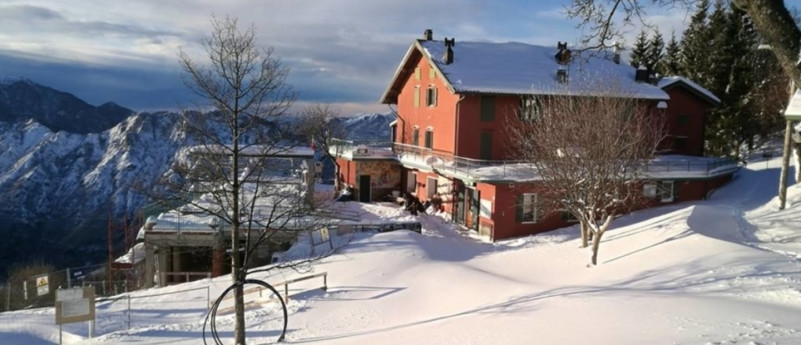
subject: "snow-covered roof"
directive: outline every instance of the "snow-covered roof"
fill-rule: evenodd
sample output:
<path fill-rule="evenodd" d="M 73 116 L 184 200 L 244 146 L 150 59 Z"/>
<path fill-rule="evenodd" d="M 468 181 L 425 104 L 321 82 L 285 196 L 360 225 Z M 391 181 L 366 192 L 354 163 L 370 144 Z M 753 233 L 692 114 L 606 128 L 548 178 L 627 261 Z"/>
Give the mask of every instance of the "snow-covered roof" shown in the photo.
<path fill-rule="evenodd" d="M 556 47 L 547 47 L 515 42 L 501 43 L 475 42 L 456 42 L 453 48 L 453 62 L 447 65 L 442 59 L 446 49 L 443 41 L 431 40 L 417 40 L 407 53 L 389 87 L 382 98 L 382 103 L 395 103 L 399 80 L 406 77 L 401 71 L 406 70 L 418 50 L 430 63 L 431 61 L 449 88 L 456 93 L 527 94 L 558 95 L 584 95 L 621 97 L 647 99 L 668 100 L 669 96 L 660 88 L 647 83 L 640 83 L 635 81 L 636 70 L 630 66 L 616 63 L 604 57 L 590 54 L 579 54 L 575 52 L 571 62 L 566 65 L 560 65 L 555 58 L 557 51 Z M 567 69 L 568 83 L 563 83 L 557 80 L 557 72 L 561 68 Z"/>
<path fill-rule="evenodd" d="M 265 156 L 279 158 L 314 158 L 314 149 L 303 146 L 274 146 L 250 145 L 240 148 L 241 155 L 248 156 Z M 186 148 L 187 152 L 196 153 L 202 153 L 206 152 L 214 154 L 228 155 L 231 149 L 230 146 L 212 145 L 205 146 L 203 145 L 197 145 Z"/>
<path fill-rule="evenodd" d="M 685 77 L 679 76 L 672 76 L 668 77 L 665 77 L 660 80 L 657 86 L 663 89 L 670 89 L 673 85 L 682 84 L 689 88 L 691 91 L 695 91 L 702 96 L 708 99 L 712 103 L 718 104 L 722 101 L 710 91 L 689 79 Z"/>

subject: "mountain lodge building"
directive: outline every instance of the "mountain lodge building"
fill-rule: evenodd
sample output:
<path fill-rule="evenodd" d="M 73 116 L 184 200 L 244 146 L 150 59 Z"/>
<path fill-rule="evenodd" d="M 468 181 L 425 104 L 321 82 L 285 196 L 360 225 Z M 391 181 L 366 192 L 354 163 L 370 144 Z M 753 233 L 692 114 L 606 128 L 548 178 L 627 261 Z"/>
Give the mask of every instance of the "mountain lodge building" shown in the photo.
<path fill-rule="evenodd" d="M 516 121 L 528 120 L 543 111 L 543 98 L 551 96 L 606 96 L 635 98 L 648 105 L 653 116 L 666 116 L 669 135 L 664 152 L 648 166 L 649 181 L 643 185 L 643 193 L 653 198 L 654 204 L 703 199 L 714 189 L 728 181 L 738 167 L 733 161 L 704 157 L 704 127 L 707 115 L 720 101 L 715 95 L 684 77 L 670 77 L 655 81 L 647 72 L 619 63 L 619 56 L 581 56 L 570 51 L 565 43 L 559 42 L 556 48 L 517 43 L 458 42 L 454 39 L 434 40 L 431 30 L 426 30 L 424 37 L 414 41 L 407 51 L 382 97 L 381 103 L 396 107 L 397 119 L 391 124 L 391 142 L 357 142 L 336 140 L 333 149 L 341 168 L 340 179 L 353 189 L 356 200 L 367 202 L 384 199 L 394 191 L 412 193 L 422 201 L 440 200 L 448 218 L 490 241 L 538 233 L 569 225 L 571 220 L 560 212 L 542 213 L 538 205 L 536 177 L 527 165 L 514 160 L 510 153 L 510 136 L 506 128 Z"/>

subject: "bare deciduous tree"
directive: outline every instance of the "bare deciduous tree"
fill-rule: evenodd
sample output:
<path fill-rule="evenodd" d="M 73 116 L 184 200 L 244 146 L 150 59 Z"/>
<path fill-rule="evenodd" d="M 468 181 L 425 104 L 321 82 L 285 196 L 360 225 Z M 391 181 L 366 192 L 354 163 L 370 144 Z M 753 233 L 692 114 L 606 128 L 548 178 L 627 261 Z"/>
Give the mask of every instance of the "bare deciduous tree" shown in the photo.
<path fill-rule="evenodd" d="M 185 84 L 215 110 L 207 113 L 186 112 L 185 124 L 187 132 L 199 145 L 186 150 L 187 159 L 173 167 L 172 174 L 164 179 L 175 197 L 188 204 L 184 207 L 189 211 L 211 216 L 222 223 L 214 226 L 230 228 L 231 237 L 231 277 L 234 284 L 245 281 L 250 260 L 256 248 L 304 211 L 299 193 L 288 192 L 271 170 L 276 168 L 276 163 L 270 160 L 287 148 L 287 133 L 276 120 L 283 116 L 295 99 L 295 94 L 286 82 L 289 71 L 273 53 L 273 49 L 262 49 L 257 46 L 255 30 L 252 26 L 243 31 L 239 30 L 236 18 L 212 18 L 212 36 L 202 41 L 209 62 L 199 65 L 183 50 L 180 56 Z M 245 328 L 243 290 L 240 284 L 234 291 L 235 309 L 234 337 L 236 344 L 245 344 Z"/>
<path fill-rule="evenodd" d="M 580 25 L 589 28 L 588 34 L 582 39 L 582 43 L 589 47 L 602 48 L 611 47 L 614 40 L 621 39 L 625 27 L 636 22 L 648 25 L 646 11 L 651 7 L 680 7 L 689 8 L 694 5 L 696 1 L 684 0 L 573 0 L 567 8 L 568 16 L 579 19 Z M 801 45 L 801 32 L 792 15 L 782 0 L 732 0 L 733 4 L 747 13 L 752 20 L 756 29 L 767 44 L 772 45 L 772 50 L 786 74 L 792 78 L 798 84 L 801 80 L 801 67 L 798 62 Z"/>
<path fill-rule="evenodd" d="M 342 145 L 334 145 L 333 140 L 337 138 L 343 139 L 347 133 L 341 121 L 336 121 L 340 118 L 340 113 L 328 104 L 316 104 L 305 108 L 301 114 L 300 129 L 301 134 L 311 140 L 315 146 L 319 148 L 327 158 L 333 162 L 335 170 L 334 185 L 335 191 L 339 192 L 341 188 L 340 172 L 341 168 L 336 159 L 341 152 L 337 151 L 342 149 Z"/>
<path fill-rule="evenodd" d="M 646 101 L 616 96 L 552 96 L 543 99 L 540 114 L 521 121 L 513 126 L 512 136 L 517 144 L 514 149 L 519 159 L 530 163 L 539 179 L 541 193 L 540 200 L 546 210 L 564 210 L 579 220 L 582 234 L 582 246 L 587 247 L 590 234 L 592 238 L 592 265 L 597 264 L 598 250 L 602 237 L 616 216 L 642 204 L 645 200 L 640 183 L 644 177 L 642 173 L 649 160 L 653 158 L 661 141 L 665 138 L 663 120 L 655 113 L 653 105 Z"/>

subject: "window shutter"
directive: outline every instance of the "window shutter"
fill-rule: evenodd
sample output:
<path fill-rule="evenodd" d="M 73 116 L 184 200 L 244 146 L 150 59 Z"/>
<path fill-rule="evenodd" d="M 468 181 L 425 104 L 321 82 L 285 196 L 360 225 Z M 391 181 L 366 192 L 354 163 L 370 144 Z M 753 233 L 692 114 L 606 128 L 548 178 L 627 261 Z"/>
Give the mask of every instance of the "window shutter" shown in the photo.
<path fill-rule="evenodd" d="M 523 215 L 523 194 L 517 194 L 516 197 L 516 222 L 518 223 L 522 223 Z"/>
<path fill-rule="evenodd" d="M 494 96 L 481 96 L 481 121 L 494 121 L 495 100 Z"/>
<path fill-rule="evenodd" d="M 418 128 L 414 128 L 413 132 L 412 143 L 414 146 L 418 146 L 419 144 L 419 130 Z"/>
<path fill-rule="evenodd" d="M 678 201 L 678 197 L 679 183 L 680 185 L 679 181 L 674 181 L 672 187 L 672 192 L 673 202 Z"/>
<path fill-rule="evenodd" d="M 535 209 L 534 220 L 535 222 L 539 222 L 542 218 L 544 214 L 544 212 L 541 206 L 540 197 L 539 199 L 539 194 L 533 194 L 534 199 L 533 202 Z"/>

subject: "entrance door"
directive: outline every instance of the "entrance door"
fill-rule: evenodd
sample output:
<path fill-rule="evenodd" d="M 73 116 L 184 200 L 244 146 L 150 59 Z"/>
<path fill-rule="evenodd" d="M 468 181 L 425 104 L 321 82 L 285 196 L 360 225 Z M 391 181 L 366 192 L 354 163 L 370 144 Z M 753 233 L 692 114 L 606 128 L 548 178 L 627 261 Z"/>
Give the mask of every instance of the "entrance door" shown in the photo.
<path fill-rule="evenodd" d="M 416 192 L 417 182 L 417 175 L 416 173 L 412 171 L 408 171 L 407 174 L 406 192 L 411 193 L 412 193 Z"/>
<path fill-rule="evenodd" d="M 470 198 L 469 202 L 470 206 L 470 221 L 468 227 L 477 231 L 479 226 L 480 202 L 480 191 L 476 189 L 470 189 Z"/>
<path fill-rule="evenodd" d="M 465 224 L 465 198 L 464 185 L 458 184 L 454 180 L 454 187 L 458 188 L 457 199 L 457 209 L 455 213 L 455 222 L 458 224 Z"/>
<path fill-rule="evenodd" d="M 359 201 L 364 202 L 371 202 L 371 180 L 370 175 L 360 175 L 359 180 Z"/>

